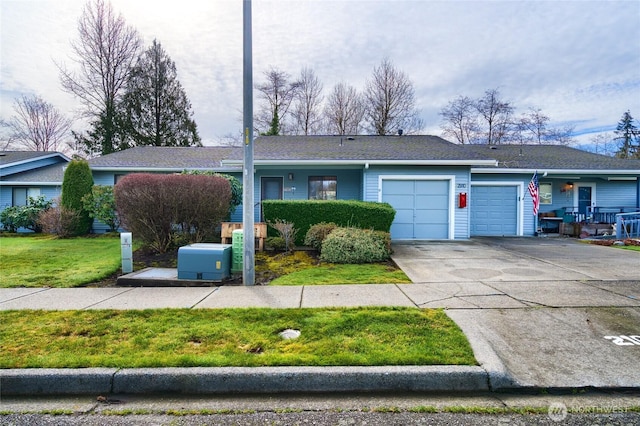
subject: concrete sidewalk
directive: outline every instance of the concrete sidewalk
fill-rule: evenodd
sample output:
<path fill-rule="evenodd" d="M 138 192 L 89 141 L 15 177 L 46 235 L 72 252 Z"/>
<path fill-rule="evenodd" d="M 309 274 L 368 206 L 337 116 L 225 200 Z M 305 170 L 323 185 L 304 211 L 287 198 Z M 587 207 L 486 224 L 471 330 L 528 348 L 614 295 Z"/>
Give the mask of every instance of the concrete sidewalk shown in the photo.
<path fill-rule="evenodd" d="M 506 238 L 502 239 L 478 239 L 462 242 L 432 242 L 394 246 L 394 260 L 412 280 L 414 284 L 348 285 L 284 287 L 242 286 L 204 287 L 144 287 L 60 289 L 0 289 L 0 309 L 117 309 L 258 307 L 289 308 L 376 306 L 400 306 L 420 308 L 443 308 L 465 333 L 479 362 L 478 367 L 380 367 L 216 369 L 194 369 L 0 370 L 0 393 L 83 393 L 95 385 L 106 391 L 134 393 L 143 392 L 223 392 L 227 390 L 252 392 L 317 391 L 434 390 L 478 391 L 517 388 L 640 388 L 640 282 L 640 253 L 584 244 L 565 239 Z"/>

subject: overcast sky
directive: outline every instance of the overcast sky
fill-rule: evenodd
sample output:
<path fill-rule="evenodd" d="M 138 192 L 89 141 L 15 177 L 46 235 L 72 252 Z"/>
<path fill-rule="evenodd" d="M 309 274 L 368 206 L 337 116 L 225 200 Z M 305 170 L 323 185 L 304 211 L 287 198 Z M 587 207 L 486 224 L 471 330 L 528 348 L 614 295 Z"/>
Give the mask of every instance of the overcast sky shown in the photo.
<path fill-rule="evenodd" d="M 312 68 L 323 83 L 325 96 L 341 80 L 362 90 L 376 65 L 387 57 L 413 81 L 426 133 L 441 135 L 439 110 L 461 94 L 477 99 L 488 89 L 498 88 L 504 100 L 512 102 L 517 114 L 536 107 L 551 118 L 553 126 L 574 125 L 580 141 L 586 141 L 596 133 L 613 130 L 626 109 L 638 120 L 640 116 L 640 0 L 608 1 L 515 1 L 347 0 L 337 1 L 315 0 L 253 0 L 253 60 L 255 84 L 263 80 L 263 72 L 272 66 L 296 76 L 304 66 Z M 242 104 L 242 0 L 110 0 L 115 10 L 140 32 L 146 49 L 156 37 L 176 65 L 179 79 L 187 93 L 203 141 L 208 144 L 225 135 L 240 132 Z M 77 39 L 77 21 L 83 10 L 84 0 L 0 0 L 0 118 L 11 117 L 14 98 L 35 93 L 70 115 L 81 105 L 61 88 L 55 61 L 73 67 L 70 42 Z"/>

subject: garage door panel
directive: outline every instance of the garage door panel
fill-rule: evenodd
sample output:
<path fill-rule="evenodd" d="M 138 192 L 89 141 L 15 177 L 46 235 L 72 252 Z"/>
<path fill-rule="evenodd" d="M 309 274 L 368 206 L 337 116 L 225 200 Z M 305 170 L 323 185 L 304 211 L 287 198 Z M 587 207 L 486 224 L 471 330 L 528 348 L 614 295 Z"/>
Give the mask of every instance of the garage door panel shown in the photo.
<path fill-rule="evenodd" d="M 449 235 L 449 180 L 393 180 L 383 179 L 382 184 L 382 201 L 391 204 L 397 212 L 391 228 L 392 239 L 446 239 Z"/>
<path fill-rule="evenodd" d="M 437 194 L 439 195 L 424 195 L 416 195 L 417 208 L 423 207 L 430 208 L 438 206 L 448 206 L 448 202 L 449 198 L 447 194 L 443 195 Z"/>
<path fill-rule="evenodd" d="M 446 230 L 439 224 L 416 224 L 416 233 L 422 235 L 429 235 L 431 239 L 448 239 L 448 230 Z"/>
<path fill-rule="evenodd" d="M 398 223 L 394 222 L 391 227 L 391 234 L 393 239 L 413 239 L 414 225 L 413 223 L 406 224 Z"/>
<path fill-rule="evenodd" d="M 514 185 L 474 185 L 471 189 L 470 207 L 471 219 L 471 236 L 514 236 L 518 234 L 518 187 Z"/>
<path fill-rule="evenodd" d="M 414 196 L 414 190 L 413 185 L 407 185 L 407 183 L 411 183 L 414 181 L 390 180 L 383 180 L 383 193 L 391 195 L 407 195 Z"/>
<path fill-rule="evenodd" d="M 403 223 L 413 223 L 414 216 L 414 212 L 413 210 L 409 210 L 403 209 L 405 210 L 396 210 L 396 215 L 394 221 L 394 222 Z"/>

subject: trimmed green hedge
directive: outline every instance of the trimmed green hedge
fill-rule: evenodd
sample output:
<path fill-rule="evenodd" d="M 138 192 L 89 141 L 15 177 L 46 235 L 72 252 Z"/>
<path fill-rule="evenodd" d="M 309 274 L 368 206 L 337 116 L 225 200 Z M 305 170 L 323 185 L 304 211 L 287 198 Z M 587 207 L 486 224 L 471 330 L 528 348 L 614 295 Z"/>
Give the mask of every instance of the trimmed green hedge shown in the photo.
<path fill-rule="evenodd" d="M 262 204 L 265 221 L 272 222 L 278 219 L 293 223 L 298 231 L 296 245 L 302 245 L 307 232 L 312 225 L 322 222 L 332 222 L 342 227 L 354 227 L 389 232 L 396 212 L 390 204 L 386 203 L 345 200 L 328 201 L 324 200 L 264 200 Z"/>

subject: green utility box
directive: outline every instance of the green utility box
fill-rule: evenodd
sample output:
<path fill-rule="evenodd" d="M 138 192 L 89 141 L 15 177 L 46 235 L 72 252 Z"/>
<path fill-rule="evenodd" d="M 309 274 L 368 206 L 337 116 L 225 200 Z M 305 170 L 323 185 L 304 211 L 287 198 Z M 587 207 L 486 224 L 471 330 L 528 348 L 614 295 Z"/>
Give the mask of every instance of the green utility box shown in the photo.
<path fill-rule="evenodd" d="M 232 230 L 232 259 L 231 274 L 243 273 L 243 252 L 244 248 L 243 241 L 243 229 Z"/>

